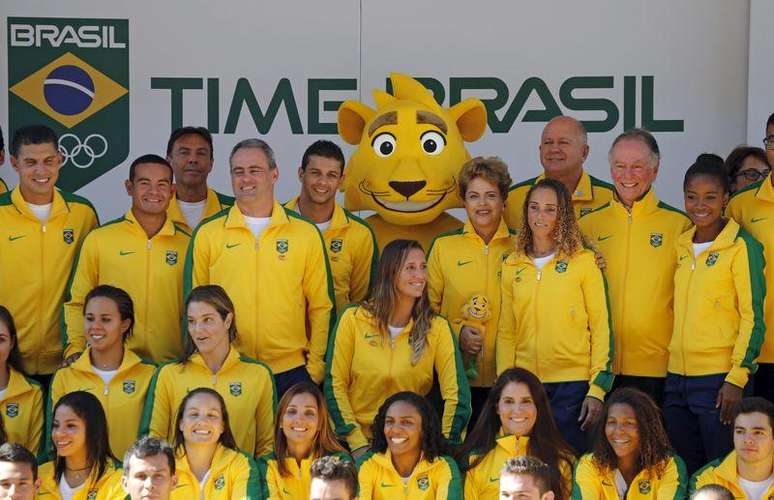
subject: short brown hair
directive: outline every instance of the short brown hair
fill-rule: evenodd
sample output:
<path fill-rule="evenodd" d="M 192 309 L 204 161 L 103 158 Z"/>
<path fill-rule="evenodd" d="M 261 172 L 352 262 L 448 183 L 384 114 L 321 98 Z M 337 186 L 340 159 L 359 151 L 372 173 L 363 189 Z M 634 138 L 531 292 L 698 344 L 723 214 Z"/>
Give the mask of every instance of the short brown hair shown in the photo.
<path fill-rule="evenodd" d="M 461 169 L 458 183 L 460 196 L 464 199 L 469 183 L 475 178 L 480 177 L 497 186 L 504 201 L 507 197 L 511 182 L 507 164 L 498 157 L 484 157 L 480 156 L 471 159 L 466 162 Z"/>
<path fill-rule="evenodd" d="M 541 495 L 549 491 L 550 485 L 550 470 L 548 466 L 538 458 L 529 456 L 518 456 L 507 459 L 502 469 L 501 475 L 523 475 L 532 477 Z"/>
<path fill-rule="evenodd" d="M 327 455 L 317 459 L 311 464 L 310 471 L 312 480 L 316 478 L 326 481 L 334 481 L 338 480 L 343 482 L 348 490 L 351 497 L 355 497 L 358 489 L 358 484 L 357 473 L 352 462 L 335 455 Z"/>

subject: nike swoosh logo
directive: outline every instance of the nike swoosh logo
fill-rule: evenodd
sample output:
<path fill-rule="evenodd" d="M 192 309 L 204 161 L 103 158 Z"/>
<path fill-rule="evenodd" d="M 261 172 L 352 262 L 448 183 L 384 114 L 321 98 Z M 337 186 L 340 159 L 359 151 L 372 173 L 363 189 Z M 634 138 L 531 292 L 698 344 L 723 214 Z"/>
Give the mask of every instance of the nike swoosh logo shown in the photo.
<path fill-rule="evenodd" d="M 526 267 L 522 267 L 516 270 L 516 276 L 517 276 L 523 272 L 525 268 Z"/>
<path fill-rule="evenodd" d="M 457 263 L 458 266 L 463 266 L 472 262 L 472 260 L 462 261 L 458 260 Z"/>
<path fill-rule="evenodd" d="M 227 243 L 226 246 L 227 249 L 230 249 L 238 246 L 242 244 L 240 243 Z"/>
<path fill-rule="evenodd" d="M 497 476 L 495 477 L 490 477 L 489 480 L 490 483 L 498 482 L 499 481 L 499 477 Z"/>
<path fill-rule="evenodd" d="M 603 241 L 608 239 L 612 237 L 612 235 L 609 235 L 605 236 L 599 236 L 597 239 L 597 241 Z"/>
<path fill-rule="evenodd" d="M 383 482 L 381 483 L 381 487 L 385 488 L 389 487 L 393 487 L 396 485 L 388 484 L 387 484 Z"/>
<path fill-rule="evenodd" d="M 364 337 L 364 339 L 368 340 L 369 339 L 378 337 L 381 335 L 378 333 L 367 333 Z"/>
<path fill-rule="evenodd" d="M 10 241 L 14 241 L 25 237 L 27 235 L 18 235 L 16 236 L 9 236 L 8 239 Z"/>
<path fill-rule="evenodd" d="M 768 218 L 766 217 L 754 217 L 751 219 L 751 223 L 756 223 L 760 221 L 765 220 Z"/>
<path fill-rule="evenodd" d="M 136 253 L 133 251 L 126 251 L 120 250 L 119 253 L 120 256 L 124 256 Z"/>

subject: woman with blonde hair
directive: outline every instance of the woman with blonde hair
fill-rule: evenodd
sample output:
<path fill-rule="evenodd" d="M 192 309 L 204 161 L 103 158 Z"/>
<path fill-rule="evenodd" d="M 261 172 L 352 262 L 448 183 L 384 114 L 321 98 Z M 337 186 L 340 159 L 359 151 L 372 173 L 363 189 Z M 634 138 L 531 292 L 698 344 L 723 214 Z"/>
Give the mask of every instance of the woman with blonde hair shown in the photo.
<path fill-rule="evenodd" d="M 329 414 L 323 395 L 316 385 L 306 382 L 293 385 L 281 398 L 275 425 L 274 442 L 274 452 L 259 458 L 259 466 L 263 480 L 263 498 L 289 500 L 307 497 L 311 484 L 311 463 L 318 458 L 330 455 L 335 455 L 344 460 L 352 459 L 338 442 L 330 425 Z"/>
<path fill-rule="evenodd" d="M 514 252 L 503 262 L 501 283 L 502 299 L 498 336 L 496 342 L 498 374 L 513 366 L 523 367 L 536 375 L 544 385 L 557 424 L 569 444 L 579 453 L 587 449 L 586 435 L 598 418 L 606 392 L 610 390 L 613 380 L 611 369 L 613 348 L 605 280 L 596 263 L 594 252 L 584 248 L 584 242 L 575 218 L 570 195 L 562 183 L 544 178 L 530 188 L 523 210 L 523 221 Z"/>
<path fill-rule="evenodd" d="M 437 375 L 443 404 L 442 432 L 453 442 L 459 443 L 470 414 L 470 393 L 461 358 L 448 322 L 431 310 L 427 288 L 427 266 L 423 249 L 418 242 L 411 240 L 394 240 L 385 247 L 378 268 L 376 280 L 370 297 L 365 303 L 346 308 L 329 340 L 326 361 L 325 394 L 338 434 L 345 437 L 357 459 L 367 450 L 372 435 L 370 425 L 380 406 L 389 395 L 406 390 L 422 394 L 429 392 Z"/>

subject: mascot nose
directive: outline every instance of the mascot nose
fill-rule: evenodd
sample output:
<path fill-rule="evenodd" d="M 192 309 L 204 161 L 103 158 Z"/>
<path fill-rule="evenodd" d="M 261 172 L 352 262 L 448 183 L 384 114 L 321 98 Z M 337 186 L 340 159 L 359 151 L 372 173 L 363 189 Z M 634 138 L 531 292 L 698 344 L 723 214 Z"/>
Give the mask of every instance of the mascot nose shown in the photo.
<path fill-rule="evenodd" d="M 407 199 L 425 187 L 427 181 L 410 181 L 406 182 L 402 181 L 392 181 L 387 184 L 396 191 L 402 195 Z"/>

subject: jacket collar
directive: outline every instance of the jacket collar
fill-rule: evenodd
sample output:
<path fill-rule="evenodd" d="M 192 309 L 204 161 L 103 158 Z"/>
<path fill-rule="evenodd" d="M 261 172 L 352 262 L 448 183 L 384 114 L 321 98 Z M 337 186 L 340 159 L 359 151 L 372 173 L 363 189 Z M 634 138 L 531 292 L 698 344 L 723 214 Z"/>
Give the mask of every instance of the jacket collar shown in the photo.
<path fill-rule="evenodd" d="M 483 240 L 478 234 L 469 219 L 465 223 L 463 229 L 463 234 L 477 242 L 482 246 L 486 245 Z M 507 238 L 511 236 L 507 226 L 502 218 L 501 219 L 497 229 L 490 243 L 498 239 Z"/>
<path fill-rule="evenodd" d="M 125 347 L 122 361 L 117 371 L 120 374 L 128 371 L 142 362 L 141 358 L 132 351 Z M 90 357 L 91 347 L 87 347 L 76 361 L 70 367 L 81 372 L 94 373 L 93 365 L 91 363 Z"/>
<path fill-rule="evenodd" d="M 229 210 L 225 224 L 225 227 L 230 228 L 243 228 L 249 231 L 244 216 L 240 210 L 236 202 Z M 269 227 L 284 224 L 288 224 L 290 221 L 289 217 L 286 213 L 284 207 L 275 199 L 273 202 L 272 212 L 269 223 Z"/>
<path fill-rule="evenodd" d="M 762 182 L 756 193 L 756 198 L 770 202 L 774 202 L 774 187 L 772 184 L 772 173 L 770 172 L 766 178 Z"/>
<path fill-rule="evenodd" d="M 497 446 L 503 448 L 509 456 L 515 456 L 524 455 L 527 453 L 529 440 L 529 436 L 504 435 L 496 439 Z"/>
<path fill-rule="evenodd" d="M 216 193 L 213 189 L 208 187 L 203 214 L 202 220 L 208 216 L 208 214 L 213 214 L 219 212 L 223 207 Z M 176 196 L 173 196 L 167 209 L 168 219 L 171 219 L 175 223 L 187 226 L 188 224 L 182 212 Z"/>
<path fill-rule="evenodd" d="M 219 373 L 226 371 L 240 362 L 240 356 L 236 349 L 231 346 L 227 355 L 227 356 L 218 372 Z M 190 356 L 189 362 L 202 367 L 206 370 L 210 371 L 202 355 L 198 351 Z"/>
<path fill-rule="evenodd" d="M 728 219 L 727 224 L 712 243 L 708 250 L 721 250 L 733 246 L 740 228 L 739 224 L 733 219 Z M 692 241 L 696 231 L 696 227 L 695 226 L 681 234 L 678 239 L 678 244 L 685 249 L 692 250 L 693 241 Z"/>
<path fill-rule="evenodd" d="M 372 458 L 376 464 L 383 468 L 390 470 L 397 476 L 399 476 L 399 474 L 392 463 L 390 450 L 389 449 L 382 453 L 375 453 Z M 410 475 L 413 476 L 420 474 L 425 473 L 434 467 L 440 459 L 440 457 L 433 462 L 427 461 L 422 455 L 419 461 Z"/>
<path fill-rule="evenodd" d="M 643 198 L 634 202 L 630 211 L 622 204 L 616 192 L 610 202 L 613 207 L 618 211 L 627 214 L 631 214 L 632 218 L 640 217 L 653 212 L 657 210 L 659 201 L 655 194 L 653 186 L 650 188 Z"/>
<path fill-rule="evenodd" d="M 332 230 L 339 229 L 349 225 L 350 220 L 344 209 L 338 203 L 334 202 L 334 209 L 328 230 Z M 298 209 L 298 205 L 299 197 L 295 197 L 284 204 L 286 208 L 293 210 L 303 216 Z"/>
<path fill-rule="evenodd" d="M 137 220 L 131 208 L 124 214 L 124 221 L 129 224 L 133 231 L 141 235 L 148 240 L 147 234 Z M 150 239 L 154 239 L 158 236 L 170 236 L 174 235 L 176 230 L 171 217 L 167 216 L 163 225 L 159 232 Z"/>
<path fill-rule="evenodd" d="M 36 215 L 30 210 L 28 203 L 23 197 L 18 184 L 11 193 L 11 200 L 17 211 L 29 218 L 39 222 L 39 220 Z M 69 206 L 60 193 L 58 189 L 54 189 L 51 210 L 49 220 L 69 211 Z"/>
<path fill-rule="evenodd" d="M 4 398 L 7 400 L 28 392 L 32 390 L 32 385 L 27 380 L 22 373 L 19 372 L 14 369 L 9 367 L 9 379 Z"/>
<path fill-rule="evenodd" d="M 581 201 L 593 201 L 593 195 L 591 179 L 588 173 L 583 168 L 582 170 L 581 177 L 572 195 L 572 202 Z M 545 174 L 542 174 L 535 179 L 535 183 L 545 178 Z"/>
<path fill-rule="evenodd" d="M 214 478 L 219 474 L 230 464 L 233 459 L 235 452 L 219 444 L 217 446 L 210 465 L 209 474 L 208 478 L 210 479 Z M 194 477 L 187 459 L 184 449 L 181 453 L 176 453 L 176 469 L 189 474 Z"/>

